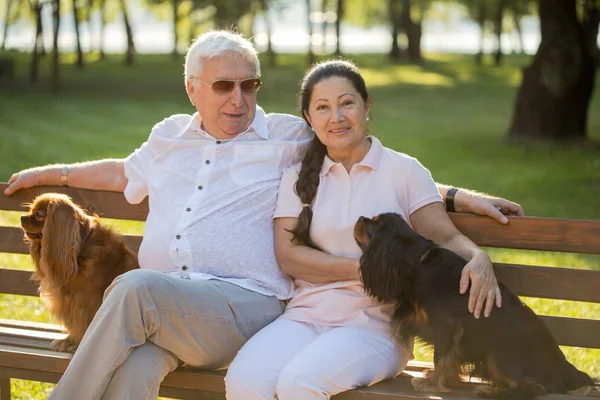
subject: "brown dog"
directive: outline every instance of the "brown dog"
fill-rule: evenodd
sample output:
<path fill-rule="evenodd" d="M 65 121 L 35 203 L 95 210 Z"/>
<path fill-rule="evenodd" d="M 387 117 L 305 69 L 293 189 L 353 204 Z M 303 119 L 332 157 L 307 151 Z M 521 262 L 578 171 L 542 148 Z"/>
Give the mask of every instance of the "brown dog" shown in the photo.
<path fill-rule="evenodd" d="M 67 328 L 68 336 L 64 339 L 52 341 L 52 348 L 58 351 L 74 351 L 81 341 L 86 330 L 102 302 L 104 291 L 117 276 L 132 269 L 139 268 L 136 255 L 126 247 L 123 237 L 101 224 L 98 216 L 89 216 L 66 195 L 51 193 L 39 195 L 29 206 L 29 213 L 21 217 L 21 224 L 26 239 L 30 245 L 30 253 L 36 268 L 31 278 L 40 282 L 40 296 L 54 317 Z"/>

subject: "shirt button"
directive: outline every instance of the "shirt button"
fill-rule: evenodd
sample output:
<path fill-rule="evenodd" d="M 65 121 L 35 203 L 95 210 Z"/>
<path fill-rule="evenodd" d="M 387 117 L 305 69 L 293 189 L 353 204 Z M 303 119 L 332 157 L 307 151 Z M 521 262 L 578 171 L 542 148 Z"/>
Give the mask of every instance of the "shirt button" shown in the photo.
<path fill-rule="evenodd" d="M 186 211 L 189 212 L 191 211 L 191 208 L 188 207 L 187 209 L 186 207 Z"/>
<path fill-rule="evenodd" d="M 203 188 L 202 184 L 201 186 L 200 184 L 198 187 L 198 190 L 202 190 Z"/>
<path fill-rule="evenodd" d="M 205 162 L 206 164 L 210 164 L 210 160 L 206 160 Z"/>
<path fill-rule="evenodd" d="M 217 139 L 216 144 L 221 144 L 222 143 L 219 139 L 218 141 Z"/>
<path fill-rule="evenodd" d="M 181 235 L 177 234 L 176 237 L 176 239 L 180 239 L 181 237 Z"/>
<path fill-rule="evenodd" d="M 184 271 L 186 271 L 187 270 L 187 266 L 184 265 L 180 268 Z"/>

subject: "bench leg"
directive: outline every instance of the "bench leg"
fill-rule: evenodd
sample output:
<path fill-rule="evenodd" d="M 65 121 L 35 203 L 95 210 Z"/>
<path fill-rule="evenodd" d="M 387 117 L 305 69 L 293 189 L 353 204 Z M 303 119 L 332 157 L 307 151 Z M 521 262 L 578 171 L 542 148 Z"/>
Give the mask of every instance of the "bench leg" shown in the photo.
<path fill-rule="evenodd" d="M 0 378 L 0 400 L 11 400 L 10 378 Z"/>

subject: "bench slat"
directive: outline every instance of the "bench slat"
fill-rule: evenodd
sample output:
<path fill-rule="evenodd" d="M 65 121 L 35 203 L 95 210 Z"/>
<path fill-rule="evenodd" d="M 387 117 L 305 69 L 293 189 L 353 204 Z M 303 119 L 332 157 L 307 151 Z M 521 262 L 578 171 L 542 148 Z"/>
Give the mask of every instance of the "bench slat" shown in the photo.
<path fill-rule="evenodd" d="M 459 229 L 478 244 L 482 246 L 551 251 L 600 254 L 600 247 L 596 238 L 600 236 L 600 221 L 569 220 L 565 219 L 518 217 L 511 217 L 508 225 L 502 225 L 490 218 L 482 217 L 470 214 L 456 213 L 449 213 L 450 217 Z M 68 194 L 81 206 L 106 217 L 144 221 L 148 211 L 147 199 L 141 205 L 131 205 L 124 198 L 122 193 L 93 190 L 70 188 L 59 186 L 46 186 L 33 188 L 18 192 L 12 196 L 0 196 L 0 210 L 24 211 L 20 204 L 30 202 L 38 193 L 52 191 Z M 8 185 L 0 183 L 0 193 Z"/>
<path fill-rule="evenodd" d="M 594 254 L 600 254 L 600 221 L 557 219 L 550 218 L 510 217 L 508 225 L 503 225 L 492 219 L 464 213 L 449 213 L 450 218 L 461 232 L 470 238 L 480 246 L 521 249 Z"/>
<path fill-rule="evenodd" d="M 514 264 L 494 263 L 495 272 L 499 281 L 520 296 L 577 301 L 593 302 L 600 303 L 600 270 L 583 270 L 567 268 L 531 266 Z"/>
<path fill-rule="evenodd" d="M 29 245 L 25 243 L 23 233 L 19 227 L 14 227 L 0 226 L 0 237 L 4 239 L 0 241 L 0 252 L 22 254 L 29 254 Z M 142 238 L 141 236 L 124 234 L 124 239 L 127 246 L 133 251 L 137 253 L 141 244 Z"/>
<path fill-rule="evenodd" d="M 20 191 L 11 196 L 0 195 L 0 210 L 20 211 L 23 212 L 26 210 L 22 205 L 30 202 L 38 195 L 45 192 L 55 192 L 69 195 L 74 201 L 82 207 L 103 217 L 121 219 L 128 219 L 141 221 L 145 221 L 148 210 L 148 204 L 146 199 L 140 205 L 132 205 L 127 202 L 122 193 L 95 190 L 91 190 L 57 186 L 41 186 Z M 0 193 L 3 193 L 8 184 L 0 182 Z"/>
<path fill-rule="evenodd" d="M 517 294 L 521 296 L 592 302 L 600 303 L 600 271 L 584 270 L 561 268 L 530 266 L 511 264 L 495 263 L 495 270 L 499 280 Z M 23 271 L 0 269 L 0 293 L 37 296 L 37 284 L 29 279 L 31 272 Z M 126 239 L 131 243 L 138 237 L 130 236 Z M 2 235 L 2 228 L 0 228 L 0 235 Z"/>
<path fill-rule="evenodd" d="M 32 273 L 31 271 L 12 270 L 0 268 L 0 294 L 26 295 L 29 296 L 38 296 L 38 285 L 35 281 L 29 280 Z"/>

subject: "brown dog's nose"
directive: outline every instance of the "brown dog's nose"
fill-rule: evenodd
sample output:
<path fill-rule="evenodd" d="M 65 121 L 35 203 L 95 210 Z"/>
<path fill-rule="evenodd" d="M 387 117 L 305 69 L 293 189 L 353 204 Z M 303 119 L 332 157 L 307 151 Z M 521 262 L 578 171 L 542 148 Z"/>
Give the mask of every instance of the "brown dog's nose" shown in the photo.
<path fill-rule="evenodd" d="M 21 217 L 21 222 L 22 224 L 27 222 L 28 217 L 24 215 L 22 216 Z"/>
<path fill-rule="evenodd" d="M 363 216 L 361 216 L 358 218 L 358 222 L 360 223 L 364 223 L 369 219 Z"/>

